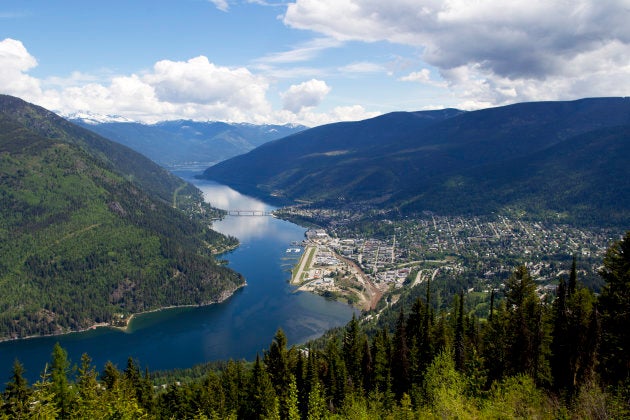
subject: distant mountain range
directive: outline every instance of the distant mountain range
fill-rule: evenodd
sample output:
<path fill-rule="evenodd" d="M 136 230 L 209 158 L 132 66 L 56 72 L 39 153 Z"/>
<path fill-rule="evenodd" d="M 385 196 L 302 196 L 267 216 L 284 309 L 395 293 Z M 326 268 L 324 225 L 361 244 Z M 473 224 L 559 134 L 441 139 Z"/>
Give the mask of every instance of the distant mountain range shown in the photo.
<path fill-rule="evenodd" d="M 206 215 L 214 211 L 205 205 L 200 191 L 136 152 L 75 125 L 49 111 L 11 96 L 0 95 L 0 287 L 0 339 L 38 334 L 51 334 L 85 328 L 99 322 L 109 322 L 123 315 L 174 305 L 196 305 L 222 300 L 245 282 L 242 277 L 215 261 L 211 251 L 234 245 L 235 241 L 209 229 Z"/>
<path fill-rule="evenodd" d="M 202 170 L 214 164 L 234 156 L 245 153 L 269 141 L 287 136 L 307 128 L 300 125 L 257 125 L 241 123 L 201 122 L 186 120 L 168 121 L 151 124 L 144 124 L 125 120 L 121 117 L 112 117 L 83 113 L 67 116 L 69 120 L 107 138 L 127 146 L 148 157 L 162 166 L 170 169 L 187 168 L 198 168 Z"/>
<path fill-rule="evenodd" d="M 454 110 L 391 113 L 364 121 L 332 124 L 314 128 L 265 144 L 250 152 L 208 168 L 202 177 L 224 183 L 249 194 L 285 202 L 303 201 L 325 206 L 347 206 L 367 205 L 407 214 L 423 211 L 431 211 L 447 214 L 486 214 L 503 211 L 515 211 L 523 215 L 551 217 L 555 220 L 581 223 L 627 225 L 630 221 L 630 166 L 627 161 L 630 151 L 630 98 L 596 98 L 573 101 L 524 103 L 470 112 Z"/>

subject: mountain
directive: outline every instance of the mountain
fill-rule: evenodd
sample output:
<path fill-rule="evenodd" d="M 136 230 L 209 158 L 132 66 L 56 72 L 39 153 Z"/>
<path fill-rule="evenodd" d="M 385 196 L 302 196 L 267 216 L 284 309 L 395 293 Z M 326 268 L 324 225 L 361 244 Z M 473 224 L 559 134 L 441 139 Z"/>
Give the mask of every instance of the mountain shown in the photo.
<path fill-rule="evenodd" d="M 250 152 L 208 168 L 202 177 L 225 183 L 252 195 L 288 201 L 302 201 L 335 206 L 370 205 L 407 214 L 426 210 L 452 214 L 483 214 L 510 209 L 538 216 L 553 216 L 571 222 L 627 225 L 630 217 L 630 170 L 624 159 L 629 153 L 630 98 L 593 98 L 574 101 L 524 103 L 470 112 L 452 110 L 388 114 L 365 121 L 333 124 L 314 128 L 264 145 Z"/>
<path fill-rule="evenodd" d="M 87 328 L 95 323 L 106 322 L 135 313 L 167 306 L 205 304 L 223 299 L 244 283 L 240 276 L 216 262 L 210 251 L 232 245 L 234 241 L 209 229 L 204 217 L 210 210 L 202 202 L 201 192 L 134 151 L 75 125 L 49 111 L 10 96 L 0 95 L 0 198 L 0 288 L 0 338 L 56 333 Z"/>
<path fill-rule="evenodd" d="M 205 168 L 211 165 L 234 156 L 245 153 L 266 142 L 304 130 L 306 127 L 298 125 L 257 125 L 240 123 L 206 122 L 198 122 L 186 120 L 166 121 L 154 124 L 145 124 L 130 122 L 120 122 L 115 119 L 87 114 L 69 116 L 70 120 L 103 136 L 125 145 L 141 153 L 166 168 L 175 169 L 182 167 L 192 167 Z"/>
<path fill-rule="evenodd" d="M 128 118 L 118 115 L 107 115 L 95 113 L 88 111 L 82 111 L 66 114 L 59 114 L 63 117 L 79 125 L 85 124 L 90 125 L 115 122 L 123 122 L 130 123 L 135 122 Z"/>

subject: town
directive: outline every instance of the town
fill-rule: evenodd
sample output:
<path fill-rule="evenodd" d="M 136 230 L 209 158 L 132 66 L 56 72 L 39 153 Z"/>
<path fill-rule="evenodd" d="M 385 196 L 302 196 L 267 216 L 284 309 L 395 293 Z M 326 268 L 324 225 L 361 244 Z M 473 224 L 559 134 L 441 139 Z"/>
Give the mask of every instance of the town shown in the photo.
<path fill-rule="evenodd" d="M 463 278 L 468 292 L 488 293 L 494 289 L 500 290 L 504 281 L 518 265 L 524 264 L 536 281 L 541 296 L 554 291 L 560 275 L 567 277 L 572 261 L 575 256 L 581 282 L 597 291 L 602 283 L 597 273 L 607 247 L 622 234 L 612 229 L 590 229 L 573 227 L 566 224 L 528 220 L 524 218 L 504 215 L 489 217 L 452 217 L 425 212 L 418 217 L 395 220 L 373 217 L 368 222 L 359 214 L 328 210 L 290 207 L 282 209 L 278 217 L 290 219 L 317 221 L 318 228 L 314 227 L 307 231 L 304 243 L 306 250 L 299 265 L 293 273 L 292 283 L 306 290 L 334 299 L 344 299 L 362 309 L 373 309 L 380 298 L 387 294 L 395 302 L 398 290 L 432 280 L 456 276 Z"/>

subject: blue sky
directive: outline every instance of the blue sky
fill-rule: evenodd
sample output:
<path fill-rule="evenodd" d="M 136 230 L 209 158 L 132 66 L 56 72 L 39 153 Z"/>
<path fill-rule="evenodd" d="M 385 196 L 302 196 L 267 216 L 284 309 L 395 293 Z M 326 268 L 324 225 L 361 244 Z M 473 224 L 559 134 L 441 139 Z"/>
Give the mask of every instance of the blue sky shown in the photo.
<path fill-rule="evenodd" d="M 452 107 L 474 109 L 532 100 L 565 100 L 596 96 L 628 96 L 630 92 L 630 0 L 475 0 L 296 0 L 290 1 L 240 0 L 112 0 L 105 2 L 30 0 L 1 0 L 0 5 L 0 92 L 20 97 L 65 114 L 88 111 L 99 114 L 114 114 L 145 122 L 179 118 L 260 123 L 301 123 L 312 126 L 340 120 L 357 120 L 392 111 Z"/>

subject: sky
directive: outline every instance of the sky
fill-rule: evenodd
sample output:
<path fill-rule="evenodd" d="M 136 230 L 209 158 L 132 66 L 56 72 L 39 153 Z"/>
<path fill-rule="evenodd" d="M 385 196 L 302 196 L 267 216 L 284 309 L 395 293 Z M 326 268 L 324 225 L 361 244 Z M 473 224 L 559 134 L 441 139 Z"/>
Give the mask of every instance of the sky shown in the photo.
<path fill-rule="evenodd" d="M 181 119 L 277 124 L 296 123 L 312 126 L 338 121 L 359 120 L 394 111 L 413 111 L 451 107 L 470 110 L 528 101 L 557 100 L 630 95 L 630 0 L 167 0 L 116 0 L 100 1 L 0 0 L 0 93 L 17 96 L 65 115 L 80 112 L 119 116 L 142 122 Z"/>

